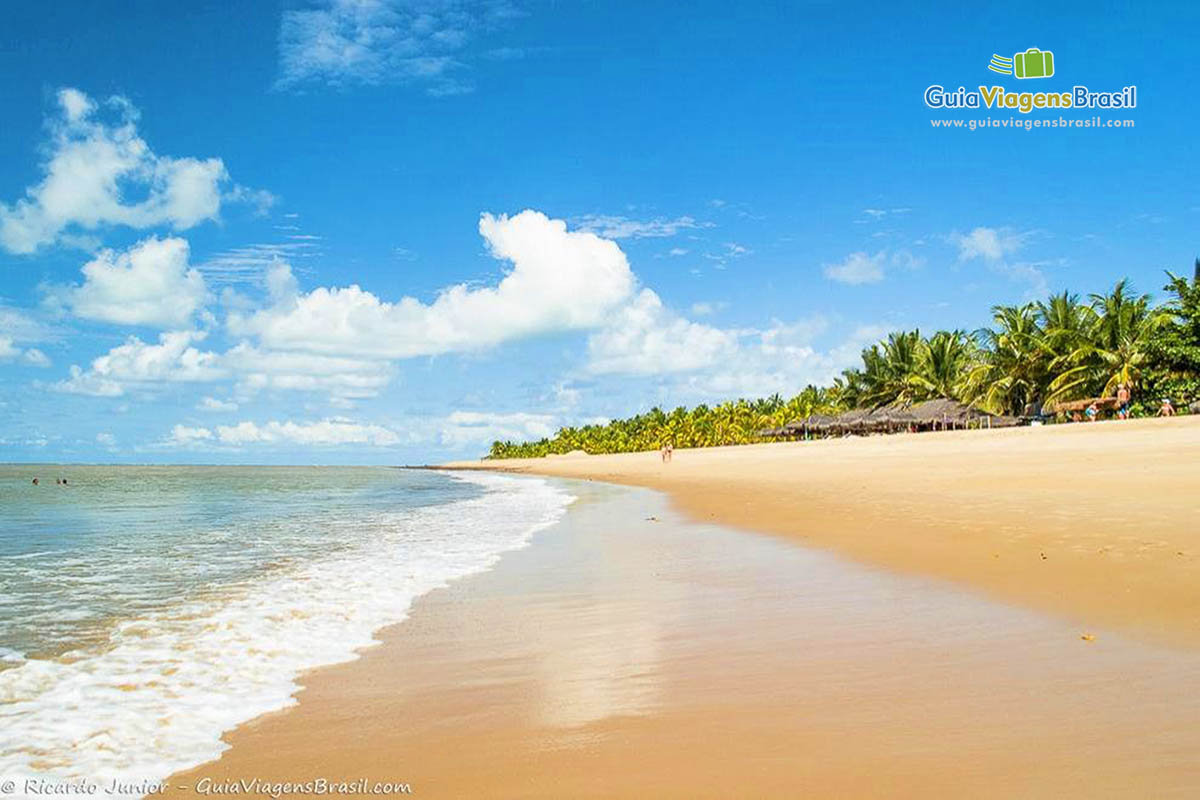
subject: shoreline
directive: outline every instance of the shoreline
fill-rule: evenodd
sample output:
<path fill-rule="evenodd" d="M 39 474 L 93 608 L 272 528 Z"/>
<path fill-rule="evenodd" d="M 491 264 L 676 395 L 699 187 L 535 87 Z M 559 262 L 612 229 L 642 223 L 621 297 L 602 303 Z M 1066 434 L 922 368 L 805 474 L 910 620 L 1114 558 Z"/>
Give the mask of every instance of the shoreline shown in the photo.
<path fill-rule="evenodd" d="M 1200 457 L 1200 415 L 1171 418 L 994 430 L 928 433 L 676 451 L 672 464 L 662 464 L 656 452 L 504 461 L 453 462 L 445 467 L 603 481 L 662 490 L 690 519 L 781 536 L 882 568 L 949 581 L 998 600 L 1054 614 L 1082 624 L 1114 628 L 1152 641 L 1188 648 L 1200 648 L 1200 526 L 1196 526 L 1196 478 Z"/>
<path fill-rule="evenodd" d="M 685 520 L 661 492 L 584 482 L 569 489 L 579 497 L 562 522 L 538 533 L 528 547 L 506 553 L 491 570 L 462 578 L 417 599 L 406 621 L 378 631 L 379 645 L 362 650 L 358 660 L 305 673 L 296 705 L 246 723 L 223 737 L 231 747 L 218 760 L 169 778 L 173 794 L 194 794 L 197 782 L 356 780 L 405 782 L 424 797 L 774 797 L 815 796 L 1132 797 L 1183 793 L 1200 783 L 1192 754 L 1200 744 L 1200 701 L 1185 689 L 1200 677 L 1197 655 L 1148 645 L 1103 630 L 1087 642 L 1071 624 L 961 593 L 949 586 L 863 567 L 778 539 Z"/>

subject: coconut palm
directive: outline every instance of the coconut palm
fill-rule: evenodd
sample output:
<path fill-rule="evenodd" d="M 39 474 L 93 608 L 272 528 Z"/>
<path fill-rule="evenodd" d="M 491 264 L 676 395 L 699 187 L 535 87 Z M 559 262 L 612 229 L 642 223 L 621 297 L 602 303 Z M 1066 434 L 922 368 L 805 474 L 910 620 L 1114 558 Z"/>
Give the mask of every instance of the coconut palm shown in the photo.
<path fill-rule="evenodd" d="M 1121 384 L 1137 387 L 1150 358 L 1149 349 L 1154 336 L 1168 319 L 1162 310 L 1152 308 L 1149 295 L 1140 295 L 1132 291 L 1126 280 L 1120 280 L 1109 294 L 1092 294 L 1091 305 L 1085 308 L 1088 315 L 1086 334 L 1072 350 L 1056 357 L 1052 366 L 1057 374 L 1050 383 L 1052 398 L 1079 396 L 1111 396 Z"/>
<path fill-rule="evenodd" d="M 1020 306 L 994 306 L 993 311 L 994 328 L 986 328 L 976 333 L 983 350 L 982 357 L 969 369 L 963 383 L 963 399 L 976 404 L 993 413 L 1022 414 L 1027 406 L 1040 399 L 1048 382 L 1049 353 L 1044 343 L 1044 333 L 1039 323 L 1037 309 L 1033 303 Z"/>
<path fill-rule="evenodd" d="M 1139 385 L 1183 399 L 1200 394 L 1200 259 L 1192 281 L 1168 273 L 1171 300 L 1159 309 L 1121 280 L 1106 294 L 1091 295 L 1086 304 L 1069 291 L 1049 296 L 1045 301 L 1017 306 L 994 306 L 992 326 L 969 335 L 961 331 L 940 331 L 926 339 L 917 331 L 899 331 L 862 351 L 860 367 L 844 369 L 829 387 L 808 386 L 790 399 L 779 394 L 759 400 L 740 399 L 712 406 L 679 407 L 668 413 L 659 408 L 606 424 L 563 428 L 552 438 L 526 443 L 494 442 L 490 458 L 532 457 L 581 449 L 594 454 L 656 449 L 669 440 L 679 447 L 742 444 L 761 440 L 758 432 L 822 413 L 943 397 L 975 404 L 990 412 L 1018 415 L 1045 399 L 1063 399 L 1112 394 L 1120 383 Z"/>

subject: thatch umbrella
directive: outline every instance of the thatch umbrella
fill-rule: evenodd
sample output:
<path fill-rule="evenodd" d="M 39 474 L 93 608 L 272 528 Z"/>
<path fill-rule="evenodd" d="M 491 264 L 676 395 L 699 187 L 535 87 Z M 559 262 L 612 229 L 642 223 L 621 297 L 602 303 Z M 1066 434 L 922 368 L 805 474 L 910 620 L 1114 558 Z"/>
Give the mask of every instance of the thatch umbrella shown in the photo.
<path fill-rule="evenodd" d="M 933 427 L 965 427 L 972 421 L 981 419 L 991 415 L 955 400 L 939 398 L 915 404 L 908 409 L 907 413 L 913 423 Z"/>
<path fill-rule="evenodd" d="M 821 414 L 810 414 L 808 417 L 788 424 L 786 427 L 792 434 L 807 437 L 809 433 L 816 432 L 823 433 L 827 431 L 834 418 L 830 416 Z"/>

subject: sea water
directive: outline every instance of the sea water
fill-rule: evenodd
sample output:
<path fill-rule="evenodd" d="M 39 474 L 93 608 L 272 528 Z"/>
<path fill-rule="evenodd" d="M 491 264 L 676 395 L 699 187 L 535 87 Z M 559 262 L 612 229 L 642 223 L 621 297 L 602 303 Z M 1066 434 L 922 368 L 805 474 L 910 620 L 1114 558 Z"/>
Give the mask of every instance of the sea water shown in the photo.
<path fill-rule="evenodd" d="M 351 660 L 379 628 L 404 619 L 413 600 L 453 579 L 490 568 L 503 552 L 524 546 L 534 532 L 560 519 L 572 497 L 542 479 L 368 468 L 0 466 L 0 777 L 17 781 L 17 797 L 25 779 L 150 782 L 217 757 L 224 748 L 220 734 L 253 717 L 294 704 L 297 675 L 307 668 Z"/>

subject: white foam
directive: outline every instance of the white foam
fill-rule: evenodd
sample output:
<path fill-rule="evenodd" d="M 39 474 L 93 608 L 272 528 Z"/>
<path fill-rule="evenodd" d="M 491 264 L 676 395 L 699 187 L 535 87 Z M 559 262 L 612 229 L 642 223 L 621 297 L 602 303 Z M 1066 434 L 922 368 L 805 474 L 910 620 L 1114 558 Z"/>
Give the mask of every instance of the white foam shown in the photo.
<path fill-rule="evenodd" d="M 503 552 L 525 546 L 534 532 L 558 521 L 573 498 L 544 481 L 475 474 L 460 477 L 483 486 L 483 496 L 442 506 L 373 514 L 363 522 L 379 533 L 361 546 L 245 586 L 228 597 L 187 603 L 118 625 L 106 650 L 91 654 L 69 654 L 53 661 L 32 659 L 0 673 L 0 776 L 23 782 L 24 778 L 85 779 L 103 784 L 114 778 L 132 782 L 161 779 L 182 769 L 214 759 L 225 747 L 219 735 L 250 718 L 294 704 L 297 674 L 312 667 L 352 660 L 356 650 L 374 644 L 373 632 L 405 617 L 414 599 L 461 576 L 489 569 Z"/>

